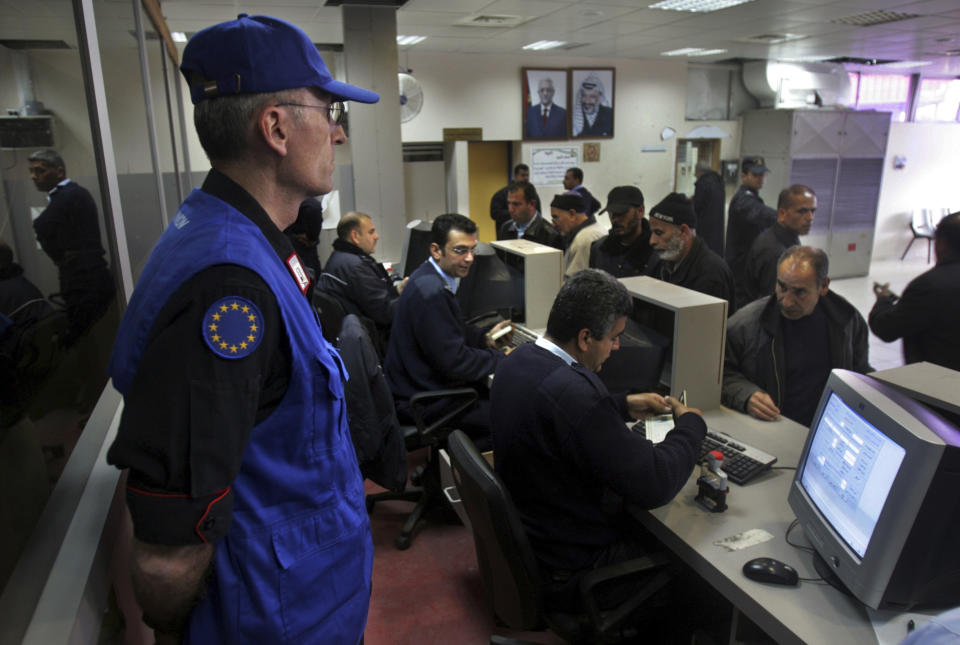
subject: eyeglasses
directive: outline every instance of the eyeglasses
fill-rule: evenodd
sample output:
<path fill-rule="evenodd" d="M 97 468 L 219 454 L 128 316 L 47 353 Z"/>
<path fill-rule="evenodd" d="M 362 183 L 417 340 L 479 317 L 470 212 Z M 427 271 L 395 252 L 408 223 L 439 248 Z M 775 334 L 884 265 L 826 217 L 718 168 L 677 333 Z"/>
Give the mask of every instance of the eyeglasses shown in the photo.
<path fill-rule="evenodd" d="M 338 125 L 342 123 L 345 112 L 344 102 L 336 101 L 328 105 L 312 105 L 287 102 L 276 104 L 275 107 L 288 106 L 326 110 L 328 113 L 328 119 L 331 124 Z"/>
<path fill-rule="evenodd" d="M 452 253 L 458 256 L 463 256 L 469 254 L 474 254 L 475 251 L 475 247 L 458 245 L 449 249 Z"/>

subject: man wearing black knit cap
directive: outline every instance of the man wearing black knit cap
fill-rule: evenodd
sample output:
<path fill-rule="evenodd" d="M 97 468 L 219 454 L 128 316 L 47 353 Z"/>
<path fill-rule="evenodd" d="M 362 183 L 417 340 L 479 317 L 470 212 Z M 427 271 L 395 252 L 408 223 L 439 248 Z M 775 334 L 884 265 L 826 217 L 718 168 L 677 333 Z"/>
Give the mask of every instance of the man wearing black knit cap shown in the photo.
<path fill-rule="evenodd" d="M 696 234 L 696 217 L 690 200 L 680 193 L 671 193 L 650 210 L 651 231 L 650 244 L 656 249 L 656 257 L 651 259 L 647 274 L 656 278 L 726 300 L 730 303 L 728 314 L 734 311 L 734 285 L 731 271 L 722 258 L 710 249 Z"/>

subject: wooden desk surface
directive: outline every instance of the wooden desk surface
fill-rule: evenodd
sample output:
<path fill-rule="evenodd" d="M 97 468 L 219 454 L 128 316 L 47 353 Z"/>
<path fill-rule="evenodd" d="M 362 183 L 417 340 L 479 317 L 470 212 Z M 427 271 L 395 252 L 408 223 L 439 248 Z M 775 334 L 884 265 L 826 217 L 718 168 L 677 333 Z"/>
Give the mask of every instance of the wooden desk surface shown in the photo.
<path fill-rule="evenodd" d="M 802 578 L 819 578 L 813 567 L 813 555 L 785 543 L 785 532 L 795 517 L 786 501 L 795 470 L 772 470 L 745 486 L 730 485 L 727 512 L 710 514 L 694 502 L 699 466 L 671 504 L 651 511 L 635 511 L 636 518 L 741 611 L 780 643 L 877 643 L 876 635 L 861 604 L 824 583 L 801 582 L 797 587 L 778 586 L 751 581 L 742 574 L 742 564 L 756 557 L 772 557 L 793 566 Z M 778 457 L 777 466 L 796 467 L 806 437 L 807 429 L 784 418 L 774 422 L 763 422 L 723 407 L 703 414 L 711 430 L 726 432 L 747 443 Z M 767 542 L 733 552 L 715 545 L 715 541 L 755 528 L 766 530 L 775 537 Z M 801 528 L 797 526 L 791 534 L 791 541 L 808 544 Z"/>

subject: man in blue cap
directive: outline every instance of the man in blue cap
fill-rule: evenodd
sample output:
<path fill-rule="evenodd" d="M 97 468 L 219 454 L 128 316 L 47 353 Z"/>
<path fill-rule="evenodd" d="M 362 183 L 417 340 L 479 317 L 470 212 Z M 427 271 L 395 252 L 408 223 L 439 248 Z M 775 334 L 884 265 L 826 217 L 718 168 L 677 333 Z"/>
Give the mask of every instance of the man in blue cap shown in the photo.
<path fill-rule="evenodd" d="M 109 373 L 126 402 L 109 462 L 129 471 L 126 496 L 133 522 L 132 577 L 145 622 L 156 630 L 158 642 L 259 643 L 301 642 L 358 643 L 363 636 L 370 591 L 372 546 L 362 483 L 348 431 L 343 394 L 344 371 L 337 352 L 324 340 L 307 296 L 311 283 L 283 230 L 294 222 L 305 198 L 332 191 L 335 146 L 345 143 L 342 101 L 376 102 L 377 94 L 333 80 L 309 36 L 295 26 L 272 17 L 244 15 L 198 32 L 185 47 L 181 69 L 190 86 L 196 129 L 212 168 L 201 189 L 192 191 L 155 247 L 134 291 L 116 340 Z"/>

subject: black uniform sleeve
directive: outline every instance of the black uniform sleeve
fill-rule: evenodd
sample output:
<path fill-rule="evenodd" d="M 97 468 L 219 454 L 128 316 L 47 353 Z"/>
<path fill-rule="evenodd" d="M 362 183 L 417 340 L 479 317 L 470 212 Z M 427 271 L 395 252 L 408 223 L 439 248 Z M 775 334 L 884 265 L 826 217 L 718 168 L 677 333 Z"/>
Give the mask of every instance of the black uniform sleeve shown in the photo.
<path fill-rule="evenodd" d="M 225 264 L 202 271 L 181 286 L 159 313 L 127 394 L 116 441 L 108 454 L 108 462 L 129 470 L 127 498 L 137 538 L 147 543 L 177 545 L 211 542 L 224 536 L 230 524 L 233 486 L 252 427 L 272 412 L 283 396 L 289 377 L 290 351 L 276 299 L 262 279 L 249 269 Z M 204 318 L 209 306 L 226 297 L 243 297 L 258 307 L 262 319 L 260 344 L 248 355 L 233 360 L 221 357 L 208 346 L 203 335 Z"/>

